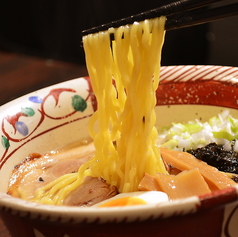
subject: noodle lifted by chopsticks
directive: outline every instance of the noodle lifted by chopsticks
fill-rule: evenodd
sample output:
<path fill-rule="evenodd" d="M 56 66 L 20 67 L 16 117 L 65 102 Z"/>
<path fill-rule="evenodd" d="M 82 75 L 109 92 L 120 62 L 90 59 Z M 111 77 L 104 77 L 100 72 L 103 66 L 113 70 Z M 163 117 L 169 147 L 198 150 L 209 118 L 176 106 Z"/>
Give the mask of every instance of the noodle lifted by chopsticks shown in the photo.
<path fill-rule="evenodd" d="M 138 185 L 145 173 L 153 175 L 157 172 L 163 173 L 167 173 L 162 160 L 158 149 L 156 145 L 157 133 L 155 126 L 156 117 L 154 109 L 156 102 L 156 98 L 155 94 L 159 83 L 160 61 L 161 53 L 164 37 L 165 16 L 148 20 L 130 25 L 122 26 L 116 29 L 112 28 L 106 31 L 88 35 L 83 37 L 83 43 L 86 55 L 86 62 L 93 89 L 97 99 L 98 105 L 98 109 L 93 115 L 90 120 L 89 127 L 89 131 L 94 141 L 95 149 L 95 153 L 94 157 L 79 168 L 78 173 L 70 174 L 61 177 L 49 184 L 38 190 L 36 196 L 33 201 L 49 204 L 62 204 L 66 196 L 80 185 L 86 176 L 101 177 L 109 184 L 116 186 L 120 192 L 130 192 L 138 190 Z M 111 42 L 110 36 L 113 32 L 115 40 Z"/>

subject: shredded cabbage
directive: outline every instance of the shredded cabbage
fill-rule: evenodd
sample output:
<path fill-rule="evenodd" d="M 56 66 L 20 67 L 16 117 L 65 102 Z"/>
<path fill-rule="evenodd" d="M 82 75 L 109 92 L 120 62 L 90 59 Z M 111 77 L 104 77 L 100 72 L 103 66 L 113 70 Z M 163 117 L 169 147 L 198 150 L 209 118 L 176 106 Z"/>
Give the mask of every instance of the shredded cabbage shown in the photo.
<path fill-rule="evenodd" d="M 198 120 L 190 121 L 186 124 L 178 123 L 173 123 L 170 128 L 163 128 L 159 134 L 158 139 L 158 145 L 171 149 L 183 151 L 183 150 L 194 149 L 201 147 L 213 142 L 224 145 L 224 149 L 228 150 L 232 149 L 238 152 L 238 120 L 232 117 L 229 110 L 224 110 L 223 112 L 211 118 L 206 122 L 203 123 L 197 119 Z"/>

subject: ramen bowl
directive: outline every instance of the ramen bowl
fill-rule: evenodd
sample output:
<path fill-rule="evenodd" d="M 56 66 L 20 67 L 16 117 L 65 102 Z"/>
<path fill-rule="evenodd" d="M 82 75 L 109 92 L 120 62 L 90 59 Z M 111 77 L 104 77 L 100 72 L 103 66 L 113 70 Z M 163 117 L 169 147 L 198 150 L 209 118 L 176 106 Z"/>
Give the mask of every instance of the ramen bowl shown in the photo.
<path fill-rule="evenodd" d="M 91 207 L 87 208 L 77 207 L 45 205 L 15 198 L 6 194 L 9 177 L 14 166 L 18 164 L 32 152 L 44 153 L 63 147 L 89 137 L 87 126 L 89 118 L 98 107 L 91 87 L 89 78 L 83 77 L 47 87 L 24 96 L 4 105 L 0 109 L 1 134 L 0 159 L 0 215 L 12 236 L 31 237 L 55 236 L 53 237 L 74 236 L 154 236 L 207 236 L 211 237 L 226 236 L 237 237 L 238 233 L 237 223 L 238 219 L 238 188 L 235 186 L 203 196 L 195 196 L 170 202 L 163 202 L 159 204 L 155 204 L 136 206 L 104 208 Z M 238 117 L 238 68 L 217 66 L 170 66 L 161 68 L 161 81 L 157 94 L 157 104 L 156 108 L 157 118 L 156 127 L 168 126 L 173 122 L 185 122 L 196 119 L 204 121 L 228 108 L 234 117 Z"/>

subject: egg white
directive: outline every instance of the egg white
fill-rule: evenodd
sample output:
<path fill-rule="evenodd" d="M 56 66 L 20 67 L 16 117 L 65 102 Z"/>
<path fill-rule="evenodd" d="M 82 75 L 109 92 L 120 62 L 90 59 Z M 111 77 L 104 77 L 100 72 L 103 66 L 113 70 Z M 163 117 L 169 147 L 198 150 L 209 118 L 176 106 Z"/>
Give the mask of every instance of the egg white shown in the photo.
<path fill-rule="evenodd" d="M 136 197 L 141 199 L 145 201 L 147 205 L 148 204 L 157 204 L 163 202 L 169 201 L 168 195 L 166 193 L 159 191 L 137 191 L 139 192 L 121 193 L 109 199 L 103 201 L 93 206 L 95 207 L 99 207 L 103 204 L 105 204 L 110 201 L 126 197 Z M 137 204 L 140 205 L 142 204 Z M 124 206 L 119 206 L 122 207 Z M 108 208 L 107 206 L 106 208 Z"/>

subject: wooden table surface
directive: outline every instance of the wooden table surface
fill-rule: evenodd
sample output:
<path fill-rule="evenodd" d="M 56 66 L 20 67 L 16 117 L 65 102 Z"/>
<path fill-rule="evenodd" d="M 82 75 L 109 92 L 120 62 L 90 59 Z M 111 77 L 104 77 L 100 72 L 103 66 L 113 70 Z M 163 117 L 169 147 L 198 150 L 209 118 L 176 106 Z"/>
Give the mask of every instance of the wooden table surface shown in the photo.
<path fill-rule="evenodd" d="M 49 59 L 43 59 L 26 56 L 13 53 L 0 52 L 0 105 L 12 100 L 13 99 L 38 89 L 57 83 L 67 80 L 87 75 L 87 71 L 85 65 L 77 65 L 69 63 L 57 61 Z"/>
<path fill-rule="evenodd" d="M 0 106 L 16 98 L 32 91 L 40 89 L 53 84 L 83 76 L 87 76 L 87 71 L 85 65 L 77 65 L 69 63 L 57 61 L 49 59 L 43 59 L 31 57 L 14 53 L 0 52 Z M 10 237 L 10 235 L 0 217 L 0 237 Z"/>

